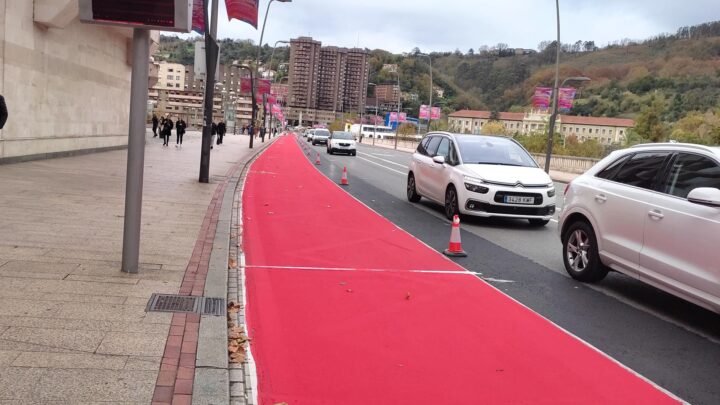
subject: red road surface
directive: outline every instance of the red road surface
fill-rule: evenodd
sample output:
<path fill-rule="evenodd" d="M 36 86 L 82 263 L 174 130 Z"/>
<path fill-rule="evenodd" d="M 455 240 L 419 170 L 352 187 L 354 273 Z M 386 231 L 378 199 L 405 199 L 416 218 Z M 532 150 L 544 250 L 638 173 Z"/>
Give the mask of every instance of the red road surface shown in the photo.
<path fill-rule="evenodd" d="M 663 404 L 677 401 L 618 364 L 470 274 L 358 202 L 318 172 L 302 153 L 293 136 L 279 139 L 251 168 L 243 197 L 244 243 L 247 265 L 248 322 L 253 354 L 257 363 L 260 404 L 323 404 Z"/>

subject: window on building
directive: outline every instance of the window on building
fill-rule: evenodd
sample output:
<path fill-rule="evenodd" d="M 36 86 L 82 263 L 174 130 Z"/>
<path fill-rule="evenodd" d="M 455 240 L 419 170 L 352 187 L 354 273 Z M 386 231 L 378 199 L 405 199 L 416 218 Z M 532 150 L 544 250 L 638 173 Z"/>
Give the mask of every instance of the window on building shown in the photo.
<path fill-rule="evenodd" d="M 171 68 L 167 70 L 170 72 L 172 72 L 175 71 Z"/>
<path fill-rule="evenodd" d="M 176 76 L 176 80 L 180 80 L 181 77 L 180 76 Z"/>
<path fill-rule="evenodd" d="M 605 134 L 606 132 L 606 131 L 604 128 L 602 131 L 602 134 Z"/>
<path fill-rule="evenodd" d="M 173 77 L 173 75 L 168 75 L 167 78 L 169 80 L 173 80 L 174 75 Z"/>
<path fill-rule="evenodd" d="M 623 135 L 623 132 L 625 131 L 621 130 L 619 132 L 620 135 Z"/>
<path fill-rule="evenodd" d="M 180 88 L 180 83 L 177 83 L 175 84 L 176 88 Z"/>

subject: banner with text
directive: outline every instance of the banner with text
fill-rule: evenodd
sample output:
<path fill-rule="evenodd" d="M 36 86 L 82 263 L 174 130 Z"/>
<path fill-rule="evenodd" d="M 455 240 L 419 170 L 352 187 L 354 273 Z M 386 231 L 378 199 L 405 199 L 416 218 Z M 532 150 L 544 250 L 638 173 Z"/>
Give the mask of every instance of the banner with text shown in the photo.
<path fill-rule="evenodd" d="M 227 12 L 229 20 L 234 18 L 247 23 L 257 29 L 258 21 L 258 14 L 259 0 L 225 0 Z"/>
<path fill-rule="evenodd" d="M 429 106 L 425 105 L 421 105 L 420 107 L 419 114 L 419 119 L 429 119 L 430 115 L 430 110 Z"/>
<path fill-rule="evenodd" d="M 431 119 L 433 120 L 437 120 L 441 119 L 441 108 L 439 107 L 432 107 L 431 112 Z"/>
<path fill-rule="evenodd" d="M 568 111 L 572 109 L 573 104 L 576 93 L 576 89 L 572 88 L 560 88 L 559 91 L 559 95 L 558 106 L 561 111 Z"/>
<path fill-rule="evenodd" d="M 537 87 L 535 91 L 534 95 L 532 99 L 532 104 L 534 108 L 543 109 L 547 109 L 550 107 L 552 94 L 552 88 L 548 87 Z"/>
<path fill-rule="evenodd" d="M 195 0 L 193 3 L 192 26 L 192 30 L 200 34 L 200 35 L 204 35 L 205 31 L 205 18 L 204 14 L 205 0 Z"/>

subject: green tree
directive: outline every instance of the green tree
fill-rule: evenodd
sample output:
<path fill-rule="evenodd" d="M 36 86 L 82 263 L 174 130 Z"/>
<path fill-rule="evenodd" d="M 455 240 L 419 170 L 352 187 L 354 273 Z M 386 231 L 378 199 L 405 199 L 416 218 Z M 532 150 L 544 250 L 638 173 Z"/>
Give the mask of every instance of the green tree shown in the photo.
<path fill-rule="evenodd" d="M 661 142 L 666 140 L 667 136 L 667 129 L 665 124 L 662 119 L 665 111 L 665 101 L 661 98 L 655 98 L 651 105 L 645 107 L 637 118 L 636 121 L 635 129 L 640 136 L 653 142 Z"/>

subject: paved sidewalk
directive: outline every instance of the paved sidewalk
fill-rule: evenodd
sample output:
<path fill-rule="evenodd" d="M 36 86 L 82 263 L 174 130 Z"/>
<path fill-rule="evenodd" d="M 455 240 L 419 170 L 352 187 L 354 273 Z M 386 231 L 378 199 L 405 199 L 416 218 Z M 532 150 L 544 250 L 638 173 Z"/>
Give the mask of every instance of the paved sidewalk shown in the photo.
<path fill-rule="evenodd" d="M 0 403 L 151 403 L 154 394 L 160 402 L 189 403 L 192 392 L 199 317 L 145 312 L 151 293 L 202 295 L 208 263 L 221 201 L 220 191 L 234 170 L 264 145 L 258 139 L 255 150 L 248 149 L 248 136 L 227 136 L 224 145 L 214 147 L 211 160 L 211 184 L 198 183 L 200 136 L 196 131 L 185 135 L 185 146 L 162 148 L 160 139 L 147 138 L 140 260 L 140 275 L 128 275 L 120 272 L 123 227 L 126 150 L 0 166 L 0 322 Z M 173 372 L 159 375 L 162 359 L 172 355 L 168 349 L 180 340 Z"/>

